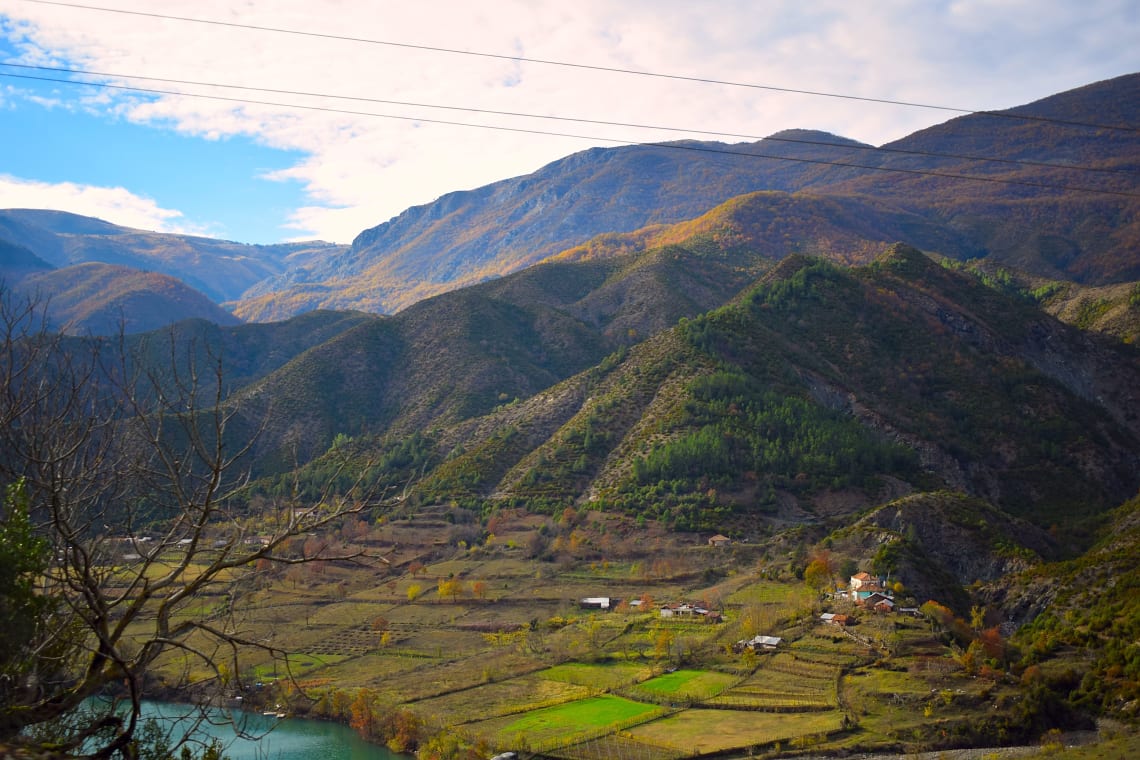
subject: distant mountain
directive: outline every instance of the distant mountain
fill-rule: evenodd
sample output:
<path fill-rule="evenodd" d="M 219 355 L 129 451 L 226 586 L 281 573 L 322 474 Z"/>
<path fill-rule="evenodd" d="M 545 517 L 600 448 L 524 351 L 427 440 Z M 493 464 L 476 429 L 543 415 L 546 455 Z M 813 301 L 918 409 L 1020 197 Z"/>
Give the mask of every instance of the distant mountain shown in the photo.
<path fill-rule="evenodd" d="M 913 209 L 921 206 L 933 220 L 976 242 L 987 258 L 1044 277 L 1097 285 L 1140 280 L 1140 258 L 1134 254 L 1140 244 L 1140 137 L 1140 73 L 1085 86 L 1006 111 L 962 116 L 882 147 L 893 152 L 866 156 L 860 163 L 877 166 L 879 171 L 843 174 L 846 170 L 834 170 L 826 180 L 827 192 L 868 196 Z"/>
<path fill-rule="evenodd" d="M 675 222 L 695 217 L 736 195 L 762 189 L 789 190 L 798 187 L 795 163 L 723 155 L 725 151 L 766 152 L 765 142 L 732 146 L 701 141 L 606 149 L 595 148 L 558 160 L 533 173 L 469 191 L 450 193 L 429 204 L 411 208 L 390 221 L 361 233 L 348 251 L 322 259 L 303 273 L 268 281 L 250 291 L 250 301 L 239 305 L 235 312 L 250 321 L 279 317 L 283 309 L 298 310 L 320 306 L 392 312 L 431 295 L 516 271 L 602 233 L 631 231 L 651 224 Z M 843 154 L 831 144 L 856 144 L 824 133 L 809 133 L 821 145 L 797 146 L 799 156 L 825 158 Z M 275 293 L 272 307 L 256 297 Z M 787 152 L 782 142 L 769 150 L 772 154 Z"/>
<path fill-rule="evenodd" d="M 117 266 L 92 262 L 29 275 L 21 279 L 15 287 L 16 291 L 45 301 L 51 321 L 58 329 L 71 334 L 114 335 L 121 329 L 127 333 L 139 333 L 160 329 L 183 319 L 200 318 L 222 325 L 235 324 L 240 321 L 206 297 L 174 277 Z"/>
<path fill-rule="evenodd" d="M 832 239 L 816 233 L 816 227 L 862 236 L 883 217 L 895 218 L 891 238 L 957 259 L 988 257 L 1042 276 L 1098 284 L 1140 279 L 1140 265 L 1133 253 L 1140 238 L 1140 215 L 1135 177 L 1140 165 L 1140 135 L 1127 126 L 1140 122 L 1140 75 L 1131 75 L 1064 93 L 1005 112 L 965 115 L 879 149 L 829 134 L 799 130 L 782 132 L 752 144 L 687 142 L 588 150 L 554 162 L 530 175 L 444 196 L 360 234 L 350 249 L 256 285 L 235 311 L 246 320 L 272 319 L 317 306 L 393 312 L 432 294 L 513 272 L 597 237 L 692 219 L 732 197 L 760 190 L 833 199 L 833 205 L 819 204 L 816 220 L 773 218 L 763 233 L 771 250 L 828 251 Z M 857 202 L 876 211 L 869 220 L 845 213 L 841 206 Z M 1121 125 L 1121 129 L 1093 128 L 1049 120 Z"/>
<path fill-rule="evenodd" d="M 697 219 L 733 198 L 758 192 L 771 194 L 767 219 L 752 222 L 750 243 L 771 260 L 796 252 L 835 258 L 844 263 L 865 263 L 876 245 L 895 240 L 956 260 L 985 259 L 1041 277 L 1096 287 L 1140 280 L 1140 206 L 1135 178 L 1140 170 L 1140 136 L 1131 125 L 1140 123 L 1140 73 L 1094 84 L 1005 111 L 966 115 L 877 148 L 823 132 L 790 129 L 753 143 L 679 142 L 588 150 L 557 160 L 534 173 L 443 196 L 361 233 L 350 247 L 318 243 L 253 246 L 188 236 L 147 233 L 60 212 L 17 210 L 0 211 L 0 240 L 24 248 L 57 268 L 91 260 L 168 274 L 228 306 L 244 321 L 269 321 L 320 308 L 392 313 L 439 293 L 506 275 L 573 249 L 572 258 L 596 254 L 624 235 L 621 245 L 659 245 L 692 232 L 684 227 L 666 233 L 663 228 Z"/>
<path fill-rule="evenodd" d="M 0 240 L 25 248 L 56 268 L 91 262 L 119 265 L 147 272 L 159 272 L 179 279 L 218 303 L 236 300 L 252 285 L 283 272 L 290 266 L 302 266 L 310 257 L 329 255 L 342 247 L 318 242 L 270 245 L 248 245 L 194 236 L 147 232 L 118 226 L 101 220 L 58 211 L 23 209 L 0 210 Z"/>
<path fill-rule="evenodd" d="M 37 256 L 30 250 L 23 246 L 0 239 L 0 279 L 10 284 L 32 273 L 47 271 L 52 268 L 50 264 Z"/>
<path fill-rule="evenodd" d="M 191 361 L 198 369 L 198 380 L 206 397 L 212 397 L 219 392 L 224 397 L 260 381 L 311 349 L 333 340 L 353 328 L 380 320 L 379 316 L 356 312 L 336 312 L 319 310 L 278 322 L 262 324 L 220 324 L 201 318 L 184 319 L 162 330 L 129 336 L 126 344 L 131 354 L 166 370 L 170 360 L 170 341 L 180 347 L 175 353 L 180 362 L 176 369 L 184 375 L 189 374 Z M 212 373 L 201 370 L 213 366 L 218 360 L 222 363 L 224 387 L 218 390 Z"/>

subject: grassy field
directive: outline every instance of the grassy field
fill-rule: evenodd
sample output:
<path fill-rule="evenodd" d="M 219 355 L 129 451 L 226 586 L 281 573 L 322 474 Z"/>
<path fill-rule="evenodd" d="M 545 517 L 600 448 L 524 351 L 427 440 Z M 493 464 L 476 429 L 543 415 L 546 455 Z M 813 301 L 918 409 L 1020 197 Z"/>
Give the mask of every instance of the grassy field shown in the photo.
<path fill-rule="evenodd" d="M 565 747 L 603 735 L 616 732 L 658 716 L 664 712 L 663 708 L 609 695 L 599 696 L 530 711 L 520 716 L 469 724 L 464 727 L 473 734 L 490 739 L 498 746 L 511 746 L 534 751 L 542 751 Z"/>
<path fill-rule="evenodd" d="M 686 701 L 701 702 L 711 699 L 737 683 L 740 679 L 735 676 L 719 672 L 688 669 L 678 669 L 638 684 L 629 691 L 634 695 L 645 697 L 653 701 Z"/>

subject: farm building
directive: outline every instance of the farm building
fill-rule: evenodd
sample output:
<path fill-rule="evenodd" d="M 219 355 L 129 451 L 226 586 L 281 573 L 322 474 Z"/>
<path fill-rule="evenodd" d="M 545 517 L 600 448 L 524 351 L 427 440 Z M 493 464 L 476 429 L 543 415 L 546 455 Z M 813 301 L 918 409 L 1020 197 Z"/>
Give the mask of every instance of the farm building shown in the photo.
<path fill-rule="evenodd" d="M 751 639 L 738 641 L 734 647 L 734 651 L 741 652 L 747 649 L 753 651 L 762 650 L 774 650 L 783 642 L 781 637 L 758 635 Z"/>
<path fill-rule="evenodd" d="M 579 600 L 579 607 L 583 609 L 611 610 L 619 604 L 620 600 L 608 597 L 587 597 Z"/>

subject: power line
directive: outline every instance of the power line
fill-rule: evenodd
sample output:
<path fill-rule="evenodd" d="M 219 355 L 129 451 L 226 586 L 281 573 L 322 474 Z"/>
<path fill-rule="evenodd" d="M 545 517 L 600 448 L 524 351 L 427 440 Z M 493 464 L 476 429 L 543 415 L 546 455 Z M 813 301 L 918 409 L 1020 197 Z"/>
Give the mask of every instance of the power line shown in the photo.
<path fill-rule="evenodd" d="M 1066 120 L 1002 111 L 979 110 L 916 102 L 853 95 L 760 84 L 622 68 L 443 47 L 267 26 L 133 10 L 121 9 L 55 0 L 22 0 L 30 3 L 215 26 L 357 43 L 543 65 L 661 79 L 777 92 L 950 112 L 966 115 L 984 115 L 1008 119 L 1048 123 L 1067 126 L 1133 132 L 1140 132 L 1140 127 L 1125 125 L 1111 125 L 1071 120 Z"/>
<path fill-rule="evenodd" d="M 251 105 L 256 105 L 406 121 L 586 140 L 596 142 L 697 152 L 744 158 L 754 158 L 942 178 L 963 180 L 1073 192 L 1083 192 L 1133 198 L 1140 198 L 1140 193 L 1070 185 L 914 169 L 868 165 L 839 161 L 786 156 L 712 148 L 707 146 L 678 143 L 649 143 L 596 136 L 542 130 L 370 112 L 320 106 L 257 100 L 106 83 L 87 82 L 41 76 L 0 72 L 0 77 L 49 82 L 144 93 L 188 97 Z"/>
<path fill-rule="evenodd" d="M 1134 176 L 1134 172 L 1121 169 L 1018 159 L 873 146 L 856 143 L 843 143 L 776 136 L 764 136 L 690 128 L 681 128 L 639 123 L 613 121 L 459 106 L 432 104 L 367 97 L 323 93 L 139 75 L 102 72 L 72 68 L 12 63 L 0 63 L 4 67 L 125 80 L 135 80 L 285 95 L 434 109 L 441 110 L 606 126 L 623 127 L 705 136 L 738 138 L 755 141 L 766 141 L 825 147 L 837 149 L 995 163 L 1033 167 Z M 78 82 L 93 86 L 101 86 L 99 82 Z"/>

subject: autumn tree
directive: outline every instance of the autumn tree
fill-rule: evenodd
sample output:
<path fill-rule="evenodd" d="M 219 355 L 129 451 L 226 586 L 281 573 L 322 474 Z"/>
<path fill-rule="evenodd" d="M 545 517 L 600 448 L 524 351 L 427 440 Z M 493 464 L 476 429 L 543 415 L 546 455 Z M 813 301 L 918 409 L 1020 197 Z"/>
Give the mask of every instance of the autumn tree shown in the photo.
<path fill-rule="evenodd" d="M 823 591 L 828 588 L 831 582 L 831 574 L 826 563 L 816 559 L 809 563 L 805 569 L 804 574 L 804 581 L 807 586 L 818 593 Z"/>
<path fill-rule="evenodd" d="M 986 608 L 978 605 L 973 605 L 970 610 L 970 628 L 976 633 L 982 630 L 985 626 L 986 612 Z"/>
<path fill-rule="evenodd" d="M 349 724 L 362 738 L 371 739 L 377 736 L 380 730 L 380 716 L 375 692 L 369 689 L 359 689 L 349 708 Z"/>
<path fill-rule="evenodd" d="M 17 554 L 0 572 L 0 609 L 4 610 L 5 649 L 0 655 L 0 743 L 25 744 L 48 732 L 55 751 L 103 758 L 136 755 L 144 679 L 160 658 L 176 653 L 212 673 L 216 684 L 245 672 L 238 658 L 251 648 L 275 649 L 245 636 L 232 604 L 227 614 L 209 619 L 187 613 L 197 595 L 208 592 L 227 597 L 261 565 L 302 565 L 312 561 L 359 558 L 359 554 L 337 554 L 324 544 L 308 555 L 300 536 L 328 529 L 360 511 L 361 502 L 330 507 L 283 501 L 266 504 L 254 537 L 242 513 L 250 480 L 248 464 L 265 410 L 227 400 L 222 362 L 178 340 L 173 332 L 164 340 L 74 338 L 52 332 L 39 301 L 15 299 L 0 286 L 0 485 L 9 491 L 0 519 L 6 550 Z M 110 690 L 122 700 L 74 719 L 77 707 Z M 35 600 L 25 594 L 30 583 L 37 589 Z"/>
<path fill-rule="evenodd" d="M 804 571 L 804 582 L 815 591 L 820 592 L 835 586 L 834 578 L 838 570 L 838 563 L 834 556 L 829 549 L 822 549 L 816 552 Z"/>
<path fill-rule="evenodd" d="M 440 598 L 446 598 L 450 597 L 454 602 L 463 591 L 463 587 L 460 581 L 454 578 L 440 578 L 437 583 L 437 593 Z"/>
<path fill-rule="evenodd" d="M 673 632 L 667 629 L 660 629 L 657 633 L 654 640 L 654 656 L 659 659 L 663 659 L 669 656 L 670 652 L 675 636 Z"/>

